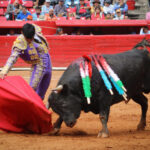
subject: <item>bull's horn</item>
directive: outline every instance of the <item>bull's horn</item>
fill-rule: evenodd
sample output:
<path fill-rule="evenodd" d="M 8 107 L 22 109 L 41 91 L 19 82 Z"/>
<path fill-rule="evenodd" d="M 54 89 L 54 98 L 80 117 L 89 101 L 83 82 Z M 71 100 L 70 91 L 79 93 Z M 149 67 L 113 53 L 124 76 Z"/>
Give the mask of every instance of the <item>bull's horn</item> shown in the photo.
<path fill-rule="evenodd" d="M 59 85 L 54 89 L 52 91 L 59 93 L 58 92 L 62 91 L 63 87 L 63 85 Z"/>

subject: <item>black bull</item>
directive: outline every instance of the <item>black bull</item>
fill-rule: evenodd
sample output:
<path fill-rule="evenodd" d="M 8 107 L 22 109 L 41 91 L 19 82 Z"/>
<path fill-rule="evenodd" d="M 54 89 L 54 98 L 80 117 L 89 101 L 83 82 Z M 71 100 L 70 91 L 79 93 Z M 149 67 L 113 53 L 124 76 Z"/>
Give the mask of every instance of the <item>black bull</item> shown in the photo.
<path fill-rule="evenodd" d="M 92 96 L 90 105 L 88 105 L 83 91 L 82 83 L 79 70 L 79 66 L 80 62 L 84 62 L 84 58 L 81 57 L 73 62 L 67 69 L 62 76 L 59 81 L 57 87 L 51 94 L 48 99 L 49 105 L 59 116 L 57 120 L 54 125 L 56 132 L 58 132 L 60 128 L 63 121 L 65 122 L 68 127 L 73 127 L 76 122 L 77 118 L 80 116 L 81 110 L 87 112 L 91 111 L 96 114 L 99 114 L 102 125 L 102 129 L 97 136 L 105 137 L 109 137 L 109 133 L 107 127 L 107 123 L 109 115 L 110 110 L 110 106 L 119 102 L 123 101 L 123 97 L 119 95 L 115 89 L 113 88 L 114 95 L 110 95 L 109 91 L 107 90 L 99 73 L 93 61 L 92 64 L 92 69 L 91 88 Z M 146 123 L 146 116 L 148 105 L 147 98 L 142 93 L 150 93 L 150 58 L 149 53 L 144 46 L 149 46 L 148 42 L 144 40 L 133 48 L 133 50 L 127 51 L 122 53 L 111 55 L 103 55 L 103 56 L 114 71 L 119 77 L 121 79 L 127 90 L 127 94 L 128 100 L 132 98 L 132 100 L 139 104 L 140 104 L 142 112 L 140 121 L 137 127 L 138 130 L 144 130 Z M 143 47 L 143 49 L 139 51 L 139 47 Z"/>

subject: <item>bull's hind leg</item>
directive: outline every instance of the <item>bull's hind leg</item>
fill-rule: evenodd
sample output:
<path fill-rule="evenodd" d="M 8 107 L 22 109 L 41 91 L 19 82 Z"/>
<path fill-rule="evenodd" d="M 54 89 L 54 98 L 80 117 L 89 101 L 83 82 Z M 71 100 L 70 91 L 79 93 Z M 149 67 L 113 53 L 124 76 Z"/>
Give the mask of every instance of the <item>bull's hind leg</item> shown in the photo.
<path fill-rule="evenodd" d="M 102 130 L 99 132 L 98 137 L 103 137 L 104 138 L 109 137 L 109 132 L 107 126 L 108 119 L 109 115 L 110 107 L 107 107 L 105 110 L 100 112 L 100 114 L 99 114 L 102 125 Z"/>
<path fill-rule="evenodd" d="M 146 117 L 148 106 L 147 98 L 142 94 L 141 94 L 134 96 L 132 99 L 137 103 L 141 105 L 142 114 L 141 115 L 141 119 L 137 127 L 137 130 L 144 130 L 146 125 Z"/>

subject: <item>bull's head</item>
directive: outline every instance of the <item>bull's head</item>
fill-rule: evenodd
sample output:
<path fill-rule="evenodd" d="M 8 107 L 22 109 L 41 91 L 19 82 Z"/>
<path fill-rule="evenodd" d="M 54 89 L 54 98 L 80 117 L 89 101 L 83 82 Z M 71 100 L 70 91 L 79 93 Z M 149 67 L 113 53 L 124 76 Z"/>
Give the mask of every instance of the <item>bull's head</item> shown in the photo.
<path fill-rule="evenodd" d="M 69 86 L 65 84 L 63 85 L 59 85 L 54 89 L 52 91 L 51 95 L 50 95 L 48 100 L 49 106 L 50 107 L 52 108 L 54 112 L 56 112 L 65 123 L 67 126 L 72 127 L 75 125 L 77 119 L 80 115 L 81 109 L 81 104 L 80 97 L 79 99 L 77 94 L 76 96 L 76 92 L 75 94 L 72 89 L 68 87 Z"/>

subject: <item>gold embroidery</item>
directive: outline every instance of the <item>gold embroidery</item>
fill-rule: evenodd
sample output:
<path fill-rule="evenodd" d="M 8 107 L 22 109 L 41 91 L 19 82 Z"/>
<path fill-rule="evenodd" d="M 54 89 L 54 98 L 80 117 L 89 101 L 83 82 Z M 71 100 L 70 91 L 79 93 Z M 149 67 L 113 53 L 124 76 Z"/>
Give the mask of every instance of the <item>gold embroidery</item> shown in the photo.
<path fill-rule="evenodd" d="M 41 33 L 41 31 L 42 31 L 40 27 L 35 24 L 32 24 L 35 28 L 36 33 Z"/>
<path fill-rule="evenodd" d="M 43 35 L 42 33 L 42 29 L 38 26 L 34 24 L 33 24 L 35 28 L 35 31 L 38 36 L 42 38 L 42 42 L 43 42 L 47 48 L 48 50 L 49 48 L 48 43 L 46 39 Z M 43 41 L 44 39 L 44 42 Z"/>
<path fill-rule="evenodd" d="M 32 54 L 37 54 L 37 52 L 35 48 L 32 50 Z"/>
<path fill-rule="evenodd" d="M 13 44 L 13 48 L 17 47 L 18 48 L 22 50 L 28 49 L 27 48 L 27 42 L 24 37 L 23 35 L 19 35 L 16 40 L 15 40 Z"/>
<path fill-rule="evenodd" d="M 48 53 L 48 49 L 43 41 L 41 44 L 40 43 L 38 48 L 39 50 L 40 51 L 44 54 Z"/>
<path fill-rule="evenodd" d="M 31 64 L 35 64 L 39 63 L 39 60 L 33 60 L 31 61 L 25 61 L 26 63 Z"/>
<path fill-rule="evenodd" d="M 32 50 L 30 50 L 28 52 L 30 56 L 32 54 Z"/>
<path fill-rule="evenodd" d="M 35 55 L 35 59 L 38 59 L 40 57 L 37 55 Z"/>
<path fill-rule="evenodd" d="M 13 48 L 16 47 L 22 50 L 28 49 L 27 48 L 27 42 L 24 37 L 22 33 L 21 36 L 20 34 L 14 42 L 13 47 Z M 40 27 L 34 24 L 33 24 L 35 28 L 35 32 L 40 38 L 41 36 L 42 41 L 42 45 L 45 47 L 43 47 L 45 51 L 46 54 L 49 48 L 47 41 L 43 35 L 42 35 L 41 31 L 42 31 Z M 34 48 L 34 46 L 32 42 L 29 46 L 31 47 L 29 48 Z M 45 49 L 46 47 L 46 51 Z M 24 53 L 23 51 L 22 53 Z"/>

